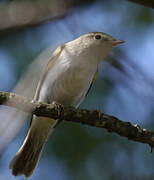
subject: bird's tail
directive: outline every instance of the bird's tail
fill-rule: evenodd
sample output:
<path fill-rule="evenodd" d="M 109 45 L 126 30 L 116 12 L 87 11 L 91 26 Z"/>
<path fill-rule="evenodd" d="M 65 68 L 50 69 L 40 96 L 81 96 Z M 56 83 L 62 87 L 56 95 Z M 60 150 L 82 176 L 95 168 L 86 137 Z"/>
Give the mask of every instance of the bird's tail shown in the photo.
<path fill-rule="evenodd" d="M 36 118 L 34 119 L 33 120 L 31 126 L 25 139 L 23 144 L 10 163 L 10 169 L 12 169 L 12 174 L 16 176 L 21 175 L 25 175 L 25 177 L 29 177 L 33 172 L 33 171 L 35 168 L 40 157 L 40 155 L 45 144 L 55 125 L 56 121 L 48 118 Z"/>

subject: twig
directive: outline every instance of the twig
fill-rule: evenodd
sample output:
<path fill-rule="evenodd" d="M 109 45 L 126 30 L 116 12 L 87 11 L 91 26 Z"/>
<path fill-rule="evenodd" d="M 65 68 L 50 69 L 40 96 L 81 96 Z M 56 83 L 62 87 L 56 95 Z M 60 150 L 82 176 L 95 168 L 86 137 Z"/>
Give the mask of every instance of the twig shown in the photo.
<path fill-rule="evenodd" d="M 54 20 L 60 19 L 64 17 L 70 13 L 72 9 L 73 8 L 77 6 L 82 6 L 93 2 L 93 0 L 89 0 L 81 1 L 82 0 L 74 1 L 66 1 L 62 0 L 62 1 L 51 0 L 46 2 L 42 1 L 31 1 L 25 2 L 27 1 L 23 1 L 1 2 L 0 5 L 0 35 L 6 34 L 9 32 L 16 31 L 20 30 L 24 28 L 36 26 L 42 24 L 53 21 Z M 150 0 L 127 0 L 129 1 L 152 8 L 154 8 L 154 2 Z"/>
<path fill-rule="evenodd" d="M 154 1 L 150 0 L 127 0 L 141 5 L 151 8 L 154 8 Z"/>
<path fill-rule="evenodd" d="M 82 6 L 86 3 L 88 4 L 93 0 L 87 1 L 78 1 L 76 2 L 68 0 L 69 1 L 60 0 L 62 1 L 51 0 L 49 1 L 22 1 L 18 1 L 6 2 L 0 3 L 0 35 L 6 34 L 13 31 L 17 31 L 25 28 L 37 26 L 41 24 L 44 24 L 55 20 L 64 18 L 64 17 L 70 13 L 71 13 L 72 8 L 76 7 L 77 6 Z"/>
<path fill-rule="evenodd" d="M 96 110 L 92 111 L 83 109 L 77 109 L 73 107 L 65 107 L 61 105 L 56 103 L 50 104 L 34 101 L 22 96 L 12 93 L 4 92 L 0 92 L 0 105 L 5 105 L 10 106 L 16 108 L 25 112 L 32 113 L 38 116 L 48 117 L 56 119 L 63 119 L 67 121 L 69 121 L 76 122 L 93 126 L 101 128 L 105 128 L 109 132 L 113 132 L 125 137 L 129 139 L 130 140 L 139 142 L 144 143 L 149 145 L 152 149 L 154 145 L 154 132 L 151 131 L 140 127 L 138 125 L 134 125 L 129 122 L 124 122 L 113 116 L 108 115 Z"/>

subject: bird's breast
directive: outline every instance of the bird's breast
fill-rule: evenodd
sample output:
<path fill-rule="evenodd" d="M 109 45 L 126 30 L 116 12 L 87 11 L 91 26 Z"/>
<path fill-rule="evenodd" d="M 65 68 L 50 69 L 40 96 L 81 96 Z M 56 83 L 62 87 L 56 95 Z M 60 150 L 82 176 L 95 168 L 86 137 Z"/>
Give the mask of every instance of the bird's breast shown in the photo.
<path fill-rule="evenodd" d="M 80 58 L 77 56 L 71 56 L 69 53 L 68 57 L 65 53 L 65 56 L 59 57 L 60 59 L 59 63 L 56 63 L 52 68 L 48 74 L 43 84 L 40 92 L 40 96 L 39 100 L 44 102 L 51 103 L 55 101 L 67 106 L 78 106 L 81 102 L 86 94 L 93 79 L 93 77 L 96 71 L 97 65 L 98 64 L 90 64 L 90 60 L 89 58 L 89 63 L 85 62 L 84 56 L 80 56 Z"/>
<path fill-rule="evenodd" d="M 93 71 L 92 71 L 85 69 L 81 67 L 82 68 L 75 68 L 69 69 L 60 76 L 57 79 L 54 84 L 52 92 L 54 94 L 52 94 L 54 101 L 56 101 L 62 104 L 69 106 L 76 106 L 81 102 L 85 95 L 90 85 L 92 80 L 95 73 L 94 69 Z"/>

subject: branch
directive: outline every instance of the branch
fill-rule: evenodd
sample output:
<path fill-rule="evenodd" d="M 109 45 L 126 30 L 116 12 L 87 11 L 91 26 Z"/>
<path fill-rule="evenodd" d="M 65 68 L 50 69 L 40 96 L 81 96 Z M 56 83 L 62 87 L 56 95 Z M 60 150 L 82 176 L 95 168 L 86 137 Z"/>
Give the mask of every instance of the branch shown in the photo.
<path fill-rule="evenodd" d="M 40 1 L 38 2 L 34 1 L 36 2 L 27 1 L 29 2 L 21 1 L 17 1 L 2 3 L 0 3 L 0 21 L 1 19 L 0 28 L 0 32 L 6 32 L 10 30 L 17 30 L 22 28 L 36 25 L 47 22 L 47 21 L 56 19 L 65 16 L 68 11 L 68 8 L 64 5 L 61 3 L 54 3 L 54 0 L 49 1 L 51 2 L 45 2 L 45 3 Z"/>
<path fill-rule="evenodd" d="M 12 34 L 12 30 L 16 31 L 24 28 L 31 27 L 42 24 L 62 18 L 69 14 L 73 8 L 77 6 L 84 6 L 85 4 L 89 4 L 95 1 L 93 0 L 86 0 L 82 1 L 82 0 L 73 1 L 67 0 L 69 1 L 58 1 L 54 0 L 46 1 L 19 1 L 15 0 L 11 2 L 1 2 L 0 5 L 0 22 L 1 20 L 0 27 L 0 32 L 2 35 L 11 32 Z M 154 8 L 154 2 L 150 0 L 127 0 L 129 1 L 143 5 L 147 7 L 149 7 Z"/>
<path fill-rule="evenodd" d="M 139 142 L 144 143 L 149 145 L 152 149 L 154 145 L 154 132 L 151 131 L 132 124 L 129 122 L 124 122 L 113 116 L 108 115 L 96 110 L 92 111 L 83 109 L 77 109 L 73 107 L 65 107 L 57 103 L 49 104 L 31 100 L 25 97 L 12 93 L 4 92 L 0 92 L 0 105 L 5 105 L 13 107 L 23 111 L 29 113 L 35 114 L 36 116 L 40 116 L 52 118 L 57 119 L 63 119 L 63 120 L 75 122 L 89 125 L 101 128 L 104 128 L 110 132 L 113 132 L 125 137 L 129 139 L 130 140 Z"/>
<path fill-rule="evenodd" d="M 141 5 L 151 8 L 154 8 L 154 1 L 150 0 L 127 0 Z"/>
<path fill-rule="evenodd" d="M 42 24 L 47 23 L 50 21 L 52 21 L 63 18 L 71 12 L 72 8 L 75 8 L 76 6 L 88 4 L 92 2 L 94 0 L 89 0 L 83 1 L 79 0 L 74 2 L 74 1 L 67 0 L 69 1 L 58 1 L 54 0 L 46 1 L 19 1 L 15 0 L 11 2 L 0 3 L 0 22 L 1 20 L 0 27 L 0 32 L 2 35 L 9 32 L 16 31 L 17 31 L 24 28 L 31 27 Z"/>

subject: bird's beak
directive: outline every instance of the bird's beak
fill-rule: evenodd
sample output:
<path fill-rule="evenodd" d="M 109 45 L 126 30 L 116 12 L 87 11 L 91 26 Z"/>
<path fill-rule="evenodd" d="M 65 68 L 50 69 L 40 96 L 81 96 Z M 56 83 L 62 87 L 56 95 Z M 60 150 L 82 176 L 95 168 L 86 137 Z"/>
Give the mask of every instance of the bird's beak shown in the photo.
<path fill-rule="evenodd" d="M 124 41 L 122 40 L 113 40 L 112 43 L 113 46 L 115 46 L 119 44 L 124 43 Z"/>

